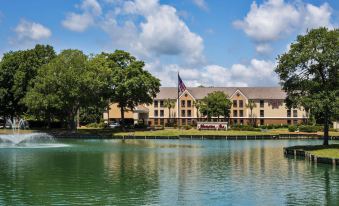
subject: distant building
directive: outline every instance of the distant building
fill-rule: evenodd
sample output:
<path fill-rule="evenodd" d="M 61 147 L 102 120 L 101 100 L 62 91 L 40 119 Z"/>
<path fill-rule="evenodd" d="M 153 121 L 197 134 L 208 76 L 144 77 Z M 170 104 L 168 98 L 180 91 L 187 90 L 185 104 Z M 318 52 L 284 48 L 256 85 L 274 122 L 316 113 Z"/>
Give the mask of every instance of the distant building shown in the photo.
<path fill-rule="evenodd" d="M 143 122 L 152 126 L 159 126 L 171 124 L 177 124 L 177 119 L 181 125 L 195 125 L 197 121 L 206 121 L 206 116 L 201 115 L 199 111 L 194 107 L 194 102 L 202 99 L 210 93 L 217 91 L 222 91 L 229 97 L 232 103 L 229 120 L 231 125 L 238 124 L 248 124 L 251 118 L 255 121 L 256 125 L 279 124 L 296 124 L 301 123 L 307 119 L 306 110 L 295 108 L 290 109 L 286 108 L 284 101 L 286 96 L 285 92 L 279 87 L 194 87 L 188 88 L 180 94 L 179 100 L 180 106 L 180 114 L 178 118 L 178 95 L 176 87 L 161 87 L 160 91 L 154 99 L 153 104 L 147 105 L 140 105 L 132 111 L 125 111 L 125 117 L 129 123 Z M 120 121 L 120 111 L 116 103 L 110 105 L 109 117 L 110 121 Z M 171 112 L 164 106 L 164 102 L 169 98 L 175 102 L 175 107 L 171 108 Z M 252 113 L 253 117 L 250 116 L 250 109 L 245 106 L 249 100 L 253 100 L 256 105 Z M 107 121 L 108 116 L 106 111 L 104 114 L 105 121 Z M 218 121 L 217 117 L 213 117 L 211 121 Z M 220 121 L 225 120 L 221 116 Z"/>

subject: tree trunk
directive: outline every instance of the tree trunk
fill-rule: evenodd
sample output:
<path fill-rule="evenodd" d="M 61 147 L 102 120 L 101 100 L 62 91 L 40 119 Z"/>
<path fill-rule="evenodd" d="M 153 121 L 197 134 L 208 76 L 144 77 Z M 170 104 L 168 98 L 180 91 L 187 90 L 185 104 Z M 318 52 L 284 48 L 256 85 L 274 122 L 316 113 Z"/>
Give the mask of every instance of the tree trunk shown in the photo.
<path fill-rule="evenodd" d="M 51 129 L 51 115 L 48 111 L 47 115 L 46 119 L 47 117 L 47 128 L 50 129 Z"/>
<path fill-rule="evenodd" d="M 171 108 L 168 108 L 169 113 L 168 118 L 169 116 L 168 120 L 167 124 L 169 125 L 167 126 L 171 126 L 171 113 L 170 115 Z"/>
<path fill-rule="evenodd" d="M 80 128 L 80 108 L 78 108 L 77 111 L 77 122 L 76 129 Z"/>
<path fill-rule="evenodd" d="M 68 129 L 74 131 L 75 129 L 76 124 L 75 123 L 75 113 L 71 112 L 69 112 L 68 119 L 67 118 L 68 122 Z"/>
<path fill-rule="evenodd" d="M 108 102 L 107 111 L 107 125 L 109 125 L 109 120 L 110 122 L 109 118 L 110 120 L 109 115 L 110 105 Z"/>
<path fill-rule="evenodd" d="M 121 119 L 121 124 L 123 131 L 125 128 L 124 115 L 124 107 L 120 107 Z"/>
<path fill-rule="evenodd" d="M 326 110 L 324 117 L 324 134 L 323 141 L 323 145 L 329 145 L 329 120 L 327 111 Z"/>
<path fill-rule="evenodd" d="M 250 114 L 250 122 L 251 126 L 253 126 L 254 128 L 253 117 L 253 112 L 252 114 L 253 109 L 250 109 L 251 113 Z"/>

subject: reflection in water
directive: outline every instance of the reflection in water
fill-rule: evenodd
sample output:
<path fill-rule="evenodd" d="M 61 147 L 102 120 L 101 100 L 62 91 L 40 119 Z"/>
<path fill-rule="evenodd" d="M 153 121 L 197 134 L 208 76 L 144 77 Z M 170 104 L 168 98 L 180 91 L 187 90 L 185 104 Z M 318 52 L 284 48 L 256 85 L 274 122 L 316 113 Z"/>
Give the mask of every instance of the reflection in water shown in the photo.
<path fill-rule="evenodd" d="M 12 205 L 33 204 L 38 205 L 61 204 L 136 205 L 152 204 L 171 205 L 177 204 L 202 205 L 270 205 L 286 204 L 291 205 L 334 205 L 339 202 L 339 171 L 329 165 L 315 164 L 303 160 L 284 158 L 282 149 L 284 146 L 311 143 L 315 144 L 320 142 L 290 141 L 229 141 L 137 140 L 97 140 L 93 141 L 71 140 L 64 140 L 71 147 L 57 148 L 31 149 L 0 149 L 0 205 Z"/>

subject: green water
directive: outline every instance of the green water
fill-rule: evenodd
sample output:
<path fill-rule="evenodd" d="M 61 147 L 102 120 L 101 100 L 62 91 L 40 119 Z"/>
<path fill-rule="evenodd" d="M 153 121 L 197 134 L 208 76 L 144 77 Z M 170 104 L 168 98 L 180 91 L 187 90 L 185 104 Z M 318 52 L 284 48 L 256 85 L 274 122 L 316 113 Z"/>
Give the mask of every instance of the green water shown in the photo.
<path fill-rule="evenodd" d="M 313 164 L 303 160 L 284 157 L 282 147 L 287 146 L 305 144 L 319 144 L 321 141 L 253 140 L 249 141 L 153 140 L 58 140 L 62 147 L 38 148 L 0 148 L 0 205 L 153 205 L 328 205 L 339 205 L 339 167 L 335 168 L 331 165 Z"/>

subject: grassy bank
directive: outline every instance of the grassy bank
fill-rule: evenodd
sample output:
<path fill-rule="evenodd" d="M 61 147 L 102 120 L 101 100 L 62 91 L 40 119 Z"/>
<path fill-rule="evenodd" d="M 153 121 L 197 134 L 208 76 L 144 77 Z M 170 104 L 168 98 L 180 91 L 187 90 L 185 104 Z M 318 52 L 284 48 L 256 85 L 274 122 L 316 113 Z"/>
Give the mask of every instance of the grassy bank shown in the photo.
<path fill-rule="evenodd" d="M 306 151 L 318 157 L 333 158 L 339 158 L 339 144 L 332 144 L 330 145 L 304 145 L 289 147 L 289 149 L 296 150 L 301 150 Z"/>
<path fill-rule="evenodd" d="M 146 131 L 126 132 L 119 132 L 114 134 L 117 135 L 131 135 L 131 133 L 136 136 L 170 136 L 189 135 L 258 135 L 274 135 L 279 133 L 273 132 L 267 132 L 247 131 L 201 131 L 194 129 L 188 130 L 168 129 L 164 129 L 166 130 Z"/>
<path fill-rule="evenodd" d="M 122 132 L 121 130 L 107 129 L 82 128 L 81 128 L 77 130 L 77 133 L 89 135 L 94 134 L 92 135 L 97 135 L 109 137 L 116 136 L 125 136 L 129 135 L 140 136 L 168 136 L 191 135 L 213 135 L 236 136 L 255 136 L 270 135 L 289 134 L 293 135 L 294 134 L 305 134 L 305 135 L 309 134 L 313 135 L 317 134 L 321 136 L 323 133 L 308 133 L 294 132 L 290 132 L 286 129 L 273 129 L 265 131 L 239 131 L 235 130 L 221 131 L 214 131 L 192 129 L 188 130 L 180 129 L 166 128 L 162 130 L 148 131 L 130 131 Z M 69 133 L 69 131 L 65 129 L 51 129 L 53 130 L 45 129 L 38 129 L 36 130 L 20 130 L 15 132 L 23 133 L 42 132 Z M 11 134 L 14 132 L 10 129 L 0 129 L 0 134 Z M 339 132 L 330 132 L 330 136 L 339 136 Z"/>
<path fill-rule="evenodd" d="M 316 155 L 318 157 L 334 158 L 338 158 L 339 160 L 339 146 L 336 150 L 336 148 L 330 149 L 323 149 L 310 151 L 310 152 L 312 155 Z"/>
<path fill-rule="evenodd" d="M 288 132 L 287 130 L 281 129 L 274 129 L 266 131 L 238 131 L 234 130 L 222 131 L 213 131 L 192 129 L 188 130 L 170 129 L 163 129 L 165 130 L 147 131 L 123 132 L 117 132 L 113 134 L 115 135 L 120 136 L 126 135 L 145 136 L 168 136 L 189 135 L 217 135 L 234 136 L 239 135 L 239 136 L 243 135 L 252 136 L 269 135 L 288 134 L 307 134 L 309 133 L 304 133 Z"/>

